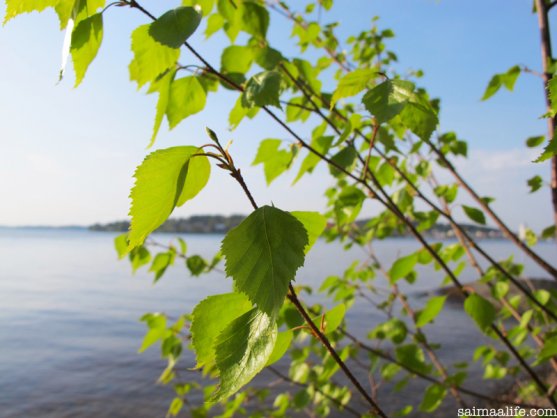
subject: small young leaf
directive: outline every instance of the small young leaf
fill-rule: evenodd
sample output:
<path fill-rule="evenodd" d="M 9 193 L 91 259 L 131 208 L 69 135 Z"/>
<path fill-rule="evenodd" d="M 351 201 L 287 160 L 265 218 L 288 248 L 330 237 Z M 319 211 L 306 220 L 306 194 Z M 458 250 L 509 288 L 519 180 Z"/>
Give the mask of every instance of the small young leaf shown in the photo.
<path fill-rule="evenodd" d="M 268 12 L 265 8 L 254 2 L 243 2 L 241 8 L 242 30 L 256 37 L 265 38 L 268 29 L 270 17 Z"/>
<path fill-rule="evenodd" d="M 550 108 L 550 113 L 551 117 L 554 117 L 557 113 L 557 76 L 553 75 L 547 86 L 549 92 L 550 102 L 551 107 Z"/>
<path fill-rule="evenodd" d="M 180 48 L 185 41 L 195 32 L 201 20 L 201 15 L 192 7 L 179 7 L 165 13 L 150 25 L 149 32 L 153 39 L 162 44 L 172 48 Z"/>
<path fill-rule="evenodd" d="M 537 361 L 538 364 L 543 362 L 553 357 L 557 357 L 557 335 L 546 339 L 543 347 L 539 354 Z"/>
<path fill-rule="evenodd" d="M 97 54 L 103 38 L 103 23 L 102 14 L 99 13 L 80 21 L 73 31 L 71 37 L 71 43 L 70 50 L 76 75 L 75 88 L 81 83 L 90 64 L 93 61 Z"/>
<path fill-rule="evenodd" d="M 273 351 L 266 364 L 265 367 L 269 366 L 278 361 L 282 358 L 287 351 L 290 346 L 293 339 L 294 333 L 291 329 L 286 331 L 278 333 L 276 342 Z"/>
<path fill-rule="evenodd" d="M 496 316 L 496 309 L 489 301 L 475 293 L 473 293 L 467 297 L 464 303 L 464 309 L 468 314 L 477 324 L 481 330 L 485 332 L 490 327 Z"/>
<path fill-rule="evenodd" d="M 140 353 L 144 351 L 159 340 L 163 340 L 169 333 L 166 326 L 167 322 L 166 316 L 164 314 L 157 313 L 153 314 L 146 314 L 140 319 L 145 322 L 148 328 L 148 332 L 146 334 L 144 338 L 141 346 L 139 350 Z"/>
<path fill-rule="evenodd" d="M 200 192 L 207 183 L 210 173 L 210 165 L 206 156 L 196 156 L 191 158 L 193 154 L 198 153 L 198 148 L 191 146 L 184 146 L 159 150 L 149 154 L 137 169 L 134 176 L 136 181 L 130 195 L 132 202 L 130 211 L 131 221 L 129 237 L 129 249 L 134 248 L 143 243 L 147 235 L 153 231 L 165 221 L 176 206 L 180 206 Z"/>
<path fill-rule="evenodd" d="M 244 46 L 232 45 L 226 48 L 225 48 L 221 56 L 221 69 L 227 73 L 239 73 L 244 74 L 249 71 L 250 68 L 253 61 L 253 54 L 251 48 Z"/>
<path fill-rule="evenodd" d="M 446 300 L 446 296 L 436 296 L 438 297 L 433 297 L 428 300 L 425 307 L 417 313 L 416 318 L 416 327 L 422 327 L 431 322 L 436 318 L 441 311 Z"/>
<path fill-rule="evenodd" d="M 480 224 L 485 225 L 486 223 L 486 219 L 484 213 L 480 210 L 476 208 L 464 205 L 462 205 L 464 211 L 467 216 L 472 220 Z"/>
<path fill-rule="evenodd" d="M 222 243 L 222 252 L 226 259 L 226 273 L 234 279 L 236 289 L 246 294 L 259 309 L 273 316 L 282 306 L 290 281 L 294 280 L 296 271 L 304 264 L 304 250 L 308 242 L 308 235 L 303 225 L 292 215 L 270 206 L 265 206 L 256 210 L 239 225 L 228 232 Z"/>
<path fill-rule="evenodd" d="M 119 259 L 123 259 L 128 253 L 127 233 L 124 233 L 114 238 L 114 245 L 117 252 L 118 256 Z"/>
<path fill-rule="evenodd" d="M 414 85 L 410 81 L 396 80 L 387 80 L 367 92 L 363 98 L 362 101 L 368 111 L 376 118 L 379 123 L 383 123 L 388 121 L 397 115 L 402 111 L 413 95 Z"/>
<path fill-rule="evenodd" d="M 134 57 L 129 66 L 130 76 L 131 80 L 136 81 L 140 87 L 149 82 L 153 81 L 158 77 L 169 69 L 175 66 L 180 54 L 180 50 L 166 46 L 158 42 L 149 34 L 150 30 L 150 25 L 142 25 L 133 31 L 132 36 L 132 49 Z"/>
<path fill-rule="evenodd" d="M 198 78 L 193 76 L 189 76 L 173 80 L 170 86 L 170 90 L 166 112 L 171 130 L 178 125 L 181 121 L 187 117 L 197 113 L 204 109 L 206 102 L 206 93 Z"/>
<path fill-rule="evenodd" d="M 207 266 L 207 262 L 200 256 L 198 255 L 195 255 L 188 257 L 186 261 L 186 265 L 188 269 L 193 276 L 197 276 L 201 275 Z"/>
<path fill-rule="evenodd" d="M 337 87 L 332 96 L 330 107 L 333 108 L 336 102 L 340 99 L 353 96 L 364 90 L 377 74 L 375 70 L 364 68 L 355 70 L 345 75 L 339 82 Z"/>
<path fill-rule="evenodd" d="M 281 108 L 279 98 L 281 87 L 281 74 L 276 71 L 266 71 L 255 75 L 249 79 L 246 85 L 245 90 L 242 96 L 242 105 L 247 108 L 250 108 L 256 106 L 261 107 L 271 105 Z"/>
<path fill-rule="evenodd" d="M 212 364 L 215 358 L 214 341 L 230 322 L 249 311 L 252 307 L 251 303 L 245 295 L 238 293 L 228 293 L 226 294 L 216 295 L 210 296 L 199 303 L 194 309 L 192 313 L 192 321 L 191 325 L 192 343 L 196 355 L 197 363 L 197 368 Z"/>
<path fill-rule="evenodd" d="M 305 229 L 308 235 L 308 243 L 304 251 L 307 254 L 311 248 L 315 243 L 319 237 L 324 231 L 327 224 L 327 220 L 324 216 L 317 212 L 311 212 L 295 211 L 290 214 L 301 222 Z"/>
<path fill-rule="evenodd" d="M 151 272 L 155 272 L 155 277 L 154 281 L 157 282 L 163 275 L 166 270 L 174 261 L 175 253 L 171 251 L 163 252 L 156 255 L 149 270 Z"/>
<path fill-rule="evenodd" d="M 317 165 L 321 160 L 318 155 L 314 154 L 313 152 L 309 152 L 303 161 L 301 165 L 297 175 L 293 183 L 294 184 L 306 173 L 311 173 Z M 323 155 L 326 155 L 334 139 L 334 136 L 319 136 L 319 137 L 312 139 L 311 145 L 313 149 Z"/>
<path fill-rule="evenodd" d="M 446 389 L 442 386 L 438 384 L 434 384 L 429 386 L 426 390 L 421 404 L 420 405 L 419 409 L 425 412 L 432 412 L 436 410 L 441 404 L 445 397 L 446 393 Z"/>
<path fill-rule="evenodd" d="M 414 268 L 418 261 L 418 255 L 414 253 L 404 257 L 402 257 L 395 261 L 389 271 L 389 275 L 391 282 L 395 282 L 400 279 L 405 277 L 412 272 Z"/>
<path fill-rule="evenodd" d="M 529 137 L 526 141 L 526 143 L 527 147 L 532 148 L 540 146 L 543 142 L 544 142 L 545 138 L 544 136 L 535 136 L 533 137 Z"/>
<path fill-rule="evenodd" d="M 220 386 L 209 401 L 215 402 L 224 400 L 236 392 L 247 383 L 264 368 L 273 351 L 277 337 L 277 327 L 275 321 L 266 314 L 255 308 L 230 322 L 215 341 L 216 365 L 220 372 Z"/>
<path fill-rule="evenodd" d="M 543 180 L 541 176 L 537 175 L 528 180 L 527 183 L 530 188 L 530 193 L 534 193 L 535 192 L 541 188 L 543 184 Z"/>
<path fill-rule="evenodd" d="M 557 226 L 553 225 L 546 228 L 542 231 L 541 236 L 544 239 L 549 239 L 555 237 L 556 231 L 556 227 Z"/>
<path fill-rule="evenodd" d="M 293 157 L 292 152 L 285 150 L 279 148 L 282 143 L 281 139 L 268 139 L 261 141 L 255 158 L 252 165 L 263 164 L 266 181 L 268 186 L 275 179 L 288 169 L 292 161 Z"/>

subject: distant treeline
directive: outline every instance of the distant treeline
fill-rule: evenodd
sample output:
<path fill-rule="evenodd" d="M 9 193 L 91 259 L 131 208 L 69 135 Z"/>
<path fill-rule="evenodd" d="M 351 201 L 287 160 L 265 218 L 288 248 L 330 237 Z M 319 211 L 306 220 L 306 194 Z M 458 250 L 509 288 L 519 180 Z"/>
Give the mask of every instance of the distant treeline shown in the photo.
<path fill-rule="evenodd" d="M 245 219 L 245 215 L 233 215 L 229 216 L 213 215 L 197 215 L 186 218 L 181 218 L 169 219 L 155 231 L 157 232 L 172 233 L 224 233 L 241 223 Z M 94 224 L 88 228 L 95 231 L 111 231 L 124 232 L 128 230 L 130 225 L 129 221 L 119 221 L 106 224 Z"/>
<path fill-rule="evenodd" d="M 172 233 L 224 233 L 241 223 L 245 216 L 241 215 L 221 216 L 223 215 L 197 215 L 186 218 L 177 218 L 168 220 L 155 232 Z M 464 230 L 470 235 L 476 238 L 502 238 L 503 236 L 499 230 L 492 228 L 470 224 L 461 224 Z M 129 229 L 129 221 L 118 221 L 105 224 L 95 224 L 89 227 L 90 230 L 99 231 L 105 231 L 124 232 Z M 435 225 L 424 234 L 439 239 L 451 238 L 455 236 L 450 225 L 441 223 Z M 368 220 L 360 220 L 356 222 L 358 226 L 364 227 Z"/>

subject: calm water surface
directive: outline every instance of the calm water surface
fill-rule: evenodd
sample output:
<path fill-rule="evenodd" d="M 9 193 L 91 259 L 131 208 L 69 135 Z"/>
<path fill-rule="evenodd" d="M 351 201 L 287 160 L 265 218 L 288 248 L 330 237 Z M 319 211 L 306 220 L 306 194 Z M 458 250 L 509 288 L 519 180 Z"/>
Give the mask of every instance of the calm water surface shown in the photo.
<path fill-rule="evenodd" d="M 139 318 L 146 312 L 163 311 L 172 317 L 190 311 L 199 300 L 210 294 L 227 292 L 231 282 L 217 273 L 198 278 L 191 278 L 182 264 L 170 269 L 156 286 L 152 286 L 152 277 L 143 270 L 132 276 L 129 264 L 125 261 L 117 261 L 112 244 L 114 234 L 75 230 L 34 230 L 0 229 L 0 418 L 63 418 L 67 417 L 100 418 L 163 418 L 172 395 L 170 390 L 154 385 L 164 365 L 156 349 L 137 354 L 145 329 Z M 470 335 L 476 335 L 469 320 L 459 312 L 448 310 L 429 330 L 432 341 L 443 343 L 442 358 L 448 361 L 457 357 L 471 358 Z M 339 274 L 353 261 L 363 257 L 361 250 L 342 251 L 338 245 L 318 242 L 306 260 L 306 267 L 298 274 L 299 282 L 316 285 L 329 275 Z M 418 247 L 412 240 L 398 239 L 377 244 L 376 251 L 387 267 L 400 254 L 407 254 Z M 349 314 L 349 323 L 355 333 L 362 333 L 384 317 L 367 305 L 357 305 Z M 185 235 L 190 253 L 211 256 L 219 247 L 221 237 L 212 235 Z M 443 279 L 443 275 L 424 269 L 413 288 L 415 292 L 435 289 Z M 487 241 L 482 244 L 498 258 L 507 257 L 513 247 L 503 241 Z M 556 260 L 554 244 L 542 244 L 537 248 L 549 260 Z M 527 265 L 527 271 L 531 276 L 544 277 L 543 272 L 531 265 Z M 389 402 L 397 402 L 397 395 L 387 391 L 382 398 Z M 470 270 L 463 273 L 464 280 L 471 280 L 475 277 Z M 172 236 L 162 235 L 157 238 L 162 242 L 168 242 Z M 184 363 L 193 365 L 193 358 L 187 354 Z M 522 255 L 516 254 L 516 261 L 524 261 Z M 415 390 L 419 392 L 423 389 L 418 385 Z M 420 307 L 420 299 L 413 301 Z"/>

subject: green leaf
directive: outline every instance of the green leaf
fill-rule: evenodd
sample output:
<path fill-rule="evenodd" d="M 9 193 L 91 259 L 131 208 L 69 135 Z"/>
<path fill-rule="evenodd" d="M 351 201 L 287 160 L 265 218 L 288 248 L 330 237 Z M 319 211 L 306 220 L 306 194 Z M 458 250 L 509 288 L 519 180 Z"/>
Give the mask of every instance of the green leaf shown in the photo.
<path fill-rule="evenodd" d="M 173 80 L 170 85 L 170 89 L 166 113 L 169 123 L 171 129 L 177 126 L 181 121 L 187 117 L 197 113 L 204 109 L 206 102 L 206 93 L 198 78 L 193 76 L 189 76 Z"/>
<path fill-rule="evenodd" d="M 445 397 L 446 393 L 446 389 L 442 386 L 438 384 L 434 384 L 429 386 L 426 390 L 421 404 L 420 405 L 419 409 L 425 412 L 432 412 L 436 410 L 441 404 Z"/>
<path fill-rule="evenodd" d="M 201 20 L 201 15 L 192 7 L 178 7 L 165 13 L 150 25 L 149 32 L 153 39 L 162 44 L 172 48 L 180 48 L 185 41 L 195 32 Z"/>
<path fill-rule="evenodd" d="M 556 232 L 556 228 L 555 224 L 544 229 L 541 234 L 541 237 L 545 239 L 549 239 L 555 237 Z"/>
<path fill-rule="evenodd" d="M 222 243 L 222 252 L 226 259 L 226 273 L 234 279 L 236 289 L 248 295 L 251 301 L 263 311 L 270 315 L 274 315 L 282 305 L 287 292 L 290 281 L 294 280 L 296 271 L 304 264 L 304 250 L 308 242 L 308 235 L 300 222 L 290 214 L 269 206 L 265 206 L 256 210 L 239 225 L 228 232 Z"/>
<path fill-rule="evenodd" d="M 543 142 L 544 142 L 545 138 L 544 136 L 535 136 L 533 137 L 529 137 L 526 141 L 526 143 L 527 147 L 532 148 L 540 146 Z"/>
<path fill-rule="evenodd" d="M 162 276 L 166 270 L 174 261 L 175 253 L 171 251 L 163 252 L 156 255 L 149 270 L 151 272 L 155 272 L 155 282 L 157 282 Z"/>
<path fill-rule="evenodd" d="M 151 86 L 156 91 L 160 94 L 157 102 L 155 119 L 152 136 L 148 147 L 149 148 L 154 144 L 168 106 L 170 94 L 170 87 L 175 75 L 175 71 L 169 71 L 165 74 Z"/>
<path fill-rule="evenodd" d="M 438 297 L 433 297 L 428 300 L 425 307 L 417 313 L 416 318 L 416 327 L 422 327 L 431 322 L 436 318 L 441 311 L 444 305 L 447 296 L 436 296 Z"/>
<path fill-rule="evenodd" d="M 387 80 L 367 92 L 363 98 L 362 101 L 368 111 L 377 119 L 378 123 L 383 123 L 388 121 L 400 113 L 413 96 L 414 84 L 408 81 L 398 80 Z"/>
<path fill-rule="evenodd" d="M 114 238 L 114 245 L 117 252 L 118 256 L 119 259 L 123 259 L 128 253 L 127 233 L 124 233 Z"/>
<path fill-rule="evenodd" d="M 347 74 L 339 81 L 338 85 L 333 94 L 331 101 L 330 108 L 332 109 L 338 100 L 344 98 L 353 96 L 364 90 L 377 74 L 375 70 L 366 68 L 362 68 L 353 71 Z"/>
<path fill-rule="evenodd" d="M 142 317 L 141 321 L 145 322 L 148 328 L 148 332 L 146 334 L 144 338 L 141 346 L 139 350 L 140 353 L 143 352 L 152 345 L 158 341 L 165 339 L 169 335 L 170 331 L 168 331 L 166 326 L 167 322 L 167 317 L 163 314 L 155 313 L 153 314 L 147 314 Z"/>
<path fill-rule="evenodd" d="M 256 106 L 261 107 L 271 105 L 281 108 L 279 100 L 281 85 L 281 74 L 276 71 L 265 71 L 257 74 L 250 78 L 247 83 L 242 98 L 242 105 L 247 108 L 250 108 Z"/>
<path fill-rule="evenodd" d="M 151 258 L 150 252 L 142 245 L 132 249 L 129 253 L 129 259 L 131 263 L 132 267 L 132 271 L 135 273 L 138 269 L 144 265 L 148 264 Z M 129 249 L 129 243 L 128 245 L 128 251 Z"/>
<path fill-rule="evenodd" d="M 396 260 L 389 271 L 389 275 L 391 282 L 395 282 L 400 279 L 405 277 L 410 274 L 413 270 L 418 261 L 418 255 L 414 253 Z"/>
<path fill-rule="evenodd" d="M 275 179 L 288 169 L 293 159 L 293 155 L 290 151 L 279 149 L 280 145 L 282 144 L 282 140 L 278 139 L 268 139 L 261 141 L 255 158 L 251 165 L 263 164 L 266 181 L 268 186 Z"/>
<path fill-rule="evenodd" d="M 321 160 L 320 157 L 312 152 L 309 152 L 302 162 L 301 166 L 295 179 L 292 184 L 294 184 L 306 173 L 311 173 L 317 165 Z M 334 136 L 320 136 L 315 138 L 311 142 L 311 147 L 321 154 L 326 155 L 334 139 Z"/>
<path fill-rule="evenodd" d="M 512 66 L 506 73 L 502 73 L 494 75 L 491 79 L 486 89 L 482 98 L 484 101 L 488 99 L 498 92 L 503 85 L 507 90 L 512 91 L 517 79 L 521 72 L 520 67 L 516 66 Z"/>
<path fill-rule="evenodd" d="M 256 37 L 265 38 L 269 24 L 269 13 L 265 8 L 253 2 L 243 2 L 241 8 L 242 30 Z"/>
<path fill-rule="evenodd" d="M 484 213 L 480 210 L 476 208 L 464 205 L 462 205 L 462 207 L 466 215 L 472 220 L 480 224 L 485 225 L 486 223 L 486 219 Z"/>
<path fill-rule="evenodd" d="M 186 261 L 186 265 L 188 269 L 193 276 L 198 276 L 202 274 L 207 266 L 207 262 L 200 256 L 198 255 L 195 255 L 188 257 Z"/>
<path fill-rule="evenodd" d="M 468 314 L 476 323 L 483 332 L 487 331 L 494 320 L 496 316 L 496 309 L 489 301 L 475 293 L 473 293 L 467 297 L 464 303 L 464 309 Z"/>
<path fill-rule="evenodd" d="M 167 415 L 173 417 L 178 415 L 182 409 L 184 404 L 184 401 L 179 397 L 175 397 L 171 403 L 168 410 Z"/>
<path fill-rule="evenodd" d="M 543 153 L 535 160 L 532 162 L 540 163 L 538 162 L 543 162 L 557 155 L 557 133 L 556 133 L 544 149 Z"/>
<path fill-rule="evenodd" d="M 70 50 L 76 75 L 75 88 L 81 83 L 90 64 L 96 56 L 103 39 L 103 21 L 102 14 L 96 14 L 81 21 L 73 31 L 71 37 L 71 45 Z"/>
<path fill-rule="evenodd" d="M 4 18 L 3 24 L 5 24 L 11 19 L 20 14 L 33 12 L 34 11 L 40 12 L 44 10 L 49 7 L 55 7 L 60 0 L 6 0 L 6 10 Z"/>
<path fill-rule="evenodd" d="M 398 80 L 387 80 L 367 92 L 363 97 L 362 102 L 370 113 L 376 118 L 379 123 L 387 122 L 396 116 L 400 114 L 404 126 L 416 134 L 422 139 L 428 139 L 431 135 L 437 125 L 438 121 L 436 113 L 429 103 L 418 94 L 414 92 L 414 84 L 408 81 Z"/>
<path fill-rule="evenodd" d="M 214 13 L 216 14 L 211 14 L 207 20 L 207 24 L 205 32 L 206 39 L 210 37 L 215 33 L 222 29 L 225 23 L 225 21 L 223 17 L 219 14 Z"/>
<path fill-rule="evenodd" d="M 327 311 L 324 316 L 323 320 L 321 319 L 322 317 L 315 318 L 314 321 L 318 324 L 323 326 L 323 331 L 325 334 L 329 334 L 336 330 L 341 325 L 346 313 L 346 304 L 340 304 L 335 307 Z M 322 320 L 322 323 L 319 322 Z"/>
<path fill-rule="evenodd" d="M 409 368 L 414 371 L 418 372 L 427 373 L 429 368 L 425 362 L 425 357 L 423 351 L 415 344 L 409 344 L 405 345 L 399 346 L 395 349 L 396 359 L 405 366 Z"/>
<path fill-rule="evenodd" d="M 253 61 L 253 54 L 251 48 L 244 46 L 232 45 L 226 48 L 225 48 L 221 56 L 221 69 L 227 73 L 239 73 L 244 74 L 249 71 L 250 68 Z"/>
<path fill-rule="evenodd" d="M 197 368 L 213 364 L 215 359 L 215 340 L 230 322 L 244 314 L 252 309 L 252 305 L 244 294 L 236 293 L 228 293 L 224 294 L 210 296 L 199 303 L 193 310 L 192 315 L 191 331 L 193 348 L 195 352 L 197 361 Z"/>
<path fill-rule="evenodd" d="M 534 193 L 535 192 L 541 188 L 543 184 L 543 180 L 541 176 L 537 175 L 528 180 L 527 183 L 529 187 L 530 185 L 530 193 Z"/>
<path fill-rule="evenodd" d="M 134 56 L 129 66 L 130 75 L 130 79 L 137 82 L 139 87 L 153 81 L 162 74 L 176 65 L 180 54 L 180 50 L 163 45 L 155 40 L 150 34 L 150 25 L 142 25 L 133 31 L 132 36 L 132 51 Z"/>
<path fill-rule="evenodd" d="M 540 352 L 536 363 L 540 363 L 550 359 L 551 358 L 557 356 L 557 336 L 552 336 L 554 337 L 547 338 L 544 343 L 542 350 Z"/>
<path fill-rule="evenodd" d="M 275 363 L 281 359 L 287 351 L 290 346 L 293 339 L 294 333 L 291 329 L 286 331 L 278 333 L 275 345 L 272 353 L 267 362 L 265 366 L 269 366 Z"/>
<path fill-rule="evenodd" d="M 319 237 L 324 231 L 327 224 L 327 220 L 324 216 L 317 212 L 294 211 L 290 214 L 301 222 L 305 229 L 308 235 L 308 243 L 304 251 L 307 254 Z"/>
<path fill-rule="evenodd" d="M 129 237 L 129 249 L 134 248 L 143 243 L 147 235 L 156 229 L 169 217 L 175 206 L 180 206 L 195 196 L 203 189 L 207 182 L 210 174 L 210 165 L 207 157 L 203 156 L 190 157 L 198 152 L 198 148 L 191 146 L 181 146 L 155 151 L 147 156 L 141 165 L 137 168 L 134 176 L 136 181 L 130 195 L 132 201 L 130 211 L 131 221 Z"/>
<path fill-rule="evenodd" d="M 263 369 L 272 354 L 277 337 L 277 327 L 275 322 L 266 314 L 255 308 L 231 322 L 215 340 L 216 364 L 220 372 L 220 384 L 217 392 L 213 394 L 210 401 L 215 402 L 223 400 L 235 393 Z"/>

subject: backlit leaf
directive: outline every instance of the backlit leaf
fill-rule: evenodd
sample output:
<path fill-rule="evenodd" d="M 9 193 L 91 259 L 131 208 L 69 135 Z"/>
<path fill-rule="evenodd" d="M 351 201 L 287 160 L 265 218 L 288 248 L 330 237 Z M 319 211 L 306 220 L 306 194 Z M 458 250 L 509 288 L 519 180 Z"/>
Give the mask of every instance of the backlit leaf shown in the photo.
<path fill-rule="evenodd" d="M 306 173 L 311 173 L 317 165 L 321 160 L 318 155 L 314 154 L 313 152 L 309 152 L 302 162 L 301 166 L 295 179 L 292 184 L 294 184 Z M 311 147 L 321 154 L 326 155 L 334 139 L 334 136 L 320 136 L 311 140 Z"/>
<path fill-rule="evenodd" d="M 427 301 L 426 305 L 422 310 L 417 313 L 416 318 L 416 326 L 422 327 L 431 322 L 436 318 L 441 311 L 446 300 L 446 296 L 437 296 L 431 298 Z"/>
<path fill-rule="evenodd" d="M 255 308 L 232 321 L 215 340 L 216 364 L 220 374 L 220 384 L 217 391 L 210 400 L 215 402 L 225 399 L 235 393 L 263 369 L 272 354 L 277 337 L 277 327 L 275 322 L 266 314 Z"/>
<path fill-rule="evenodd" d="M 254 2 L 243 2 L 241 8 L 242 30 L 256 37 L 265 38 L 269 24 L 269 13 L 265 8 Z"/>
<path fill-rule="evenodd" d="M 242 103 L 244 107 L 249 108 L 255 106 L 264 107 L 262 106 L 272 105 L 281 108 L 279 100 L 281 85 L 281 74 L 276 71 L 266 71 L 255 75 L 249 79 L 246 85 L 245 90 L 242 96 Z"/>
<path fill-rule="evenodd" d="M 306 230 L 308 237 L 308 243 L 304 251 L 307 254 L 311 248 L 325 229 L 327 222 L 326 217 L 317 212 L 294 211 L 290 214 L 300 221 Z"/>
<path fill-rule="evenodd" d="M 541 188 L 543 184 L 543 180 L 541 176 L 537 175 L 528 180 L 527 183 L 530 188 L 530 193 L 534 193 L 535 192 Z"/>
<path fill-rule="evenodd" d="M 395 282 L 400 279 L 405 277 L 412 272 L 414 268 L 418 261 L 418 254 L 410 254 L 410 255 L 397 259 L 393 264 L 389 272 L 390 281 Z"/>
<path fill-rule="evenodd" d="M 77 87 L 82 81 L 89 66 L 97 54 L 103 38 L 103 23 L 102 14 L 96 14 L 81 21 L 73 31 L 71 37 L 71 45 L 70 50 L 76 76 L 75 86 Z"/>
<path fill-rule="evenodd" d="M 294 334 L 292 330 L 288 330 L 286 331 L 278 333 L 275 345 L 272 353 L 267 362 L 265 366 L 269 366 L 278 361 L 282 358 L 287 351 L 290 346 L 293 339 Z"/>
<path fill-rule="evenodd" d="M 374 70 L 366 68 L 355 70 L 347 74 L 340 80 L 336 89 L 333 94 L 330 106 L 332 109 L 336 102 L 340 99 L 353 96 L 364 90 L 377 74 Z"/>
<path fill-rule="evenodd" d="M 18 15 L 24 13 L 29 13 L 35 11 L 39 12 L 44 10 L 49 7 L 54 7 L 60 0 L 6 0 L 6 10 L 3 23 L 6 24 L 9 20 Z"/>
<path fill-rule="evenodd" d="M 160 75 L 176 65 L 181 50 L 166 46 L 158 42 L 149 34 L 150 30 L 150 25 L 142 25 L 133 31 L 132 36 L 132 51 L 134 56 L 129 66 L 130 75 L 130 79 L 137 82 L 139 87 L 149 82 L 153 81 Z"/>
<path fill-rule="evenodd" d="M 153 231 L 163 223 L 172 212 L 175 206 L 180 206 L 200 192 L 207 183 L 210 173 L 210 166 L 206 157 L 200 156 L 190 157 L 198 152 L 198 148 L 191 146 L 183 146 L 159 150 L 149 154 L 137 169 L 134 176 L 136 181 L 130 195 L 132 202 L 130 211 L 131 221 L 129 237 L 129 249 L 133 248 L 143 243 L 147 235 Z"/>
<path fill-rule="evenodd" d="M 152 85 L 155 91 L 158 91 L 159 96 L 156 107 L 156 112 L 155 119 L 152 136 L 148 147 L 150 147 L 154 144 L 168 106 L 170 94 L 170 87 L 175 75 L 175 71 L 169 71 L 154 83 Z"/>
<path fill-rule="evenodd" d="M 245 295 L 238 293 L 229 293 L 210 296 L 199 303 L 194 309 L 192 313 L 192 321 L 191 325 L 192 343 L 196 355 L 197 363 L 197 368 L 214 363 L 215 355 L 214 344 L 215 340 L 230 322 L 252 309 L 252 305 Z"/>
<path fill-rule="evenodd" d="M 262 141 L 261 141 L 255 158 L 252 165 L 263 164 L 266 181 L 268 186 L 275 179 L 288 169 L 293 159 L 293 155 L 291 151 L 279 149 L 282 142 L 280 139 L 267 139 Z"/>
<path fill-rule="evenodd" d="M 475 293 L 473 293 L 467 297 L 464 303 L 464 308 L 470 317 L 474 320 L 481 330 L 485 332 L 490 326 L 494 320 L 496 315 L 496 309 L 489 301 Z"/>
<path fill-rule="evenodd" d="M 222 243 L 222 252 L 226 259 L 226 273 L 234 279 L 236 289 L 248 295 L 251 301 L 263 311 L 270 315 L 274 315 L 282 305 L 287 292 L 290 281 L 294 279 L 296 272 L 304 263 L 304 250 L 308 242 L 308 236 L 302 224 L 291 214 L 269 206 L 265 206 L 256 210 L 239 225 L 228 232 Z"/>
<path fill-rule="evenodd" d="M 196 30 L 201 20 L 201 15 L 192 7 L 179 7 L 165 13 L 150 25 L 149 32 L 153 39 L 162 44 L 172 48 L 179 48 Z"/>
<path fill-rule="evenodd" d="M 184 119 L 203 110 L 206 103 L 206 93 L 198 78 L 193 76 L 189 76 L 173 80 L 170 85 L 170 89 L 166 113 L 169 123 L 171 129 L 175 127 Z"/>
<path fill-rule="evenodd" d="M 231 73 L 244 73 L 248 72 L 253 61 L 253 55 L 252 51 L 249 47 L 233 45 L 224 49 L 224 50 L 221 56 L 221 68 L 224 72 Z"/>

